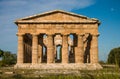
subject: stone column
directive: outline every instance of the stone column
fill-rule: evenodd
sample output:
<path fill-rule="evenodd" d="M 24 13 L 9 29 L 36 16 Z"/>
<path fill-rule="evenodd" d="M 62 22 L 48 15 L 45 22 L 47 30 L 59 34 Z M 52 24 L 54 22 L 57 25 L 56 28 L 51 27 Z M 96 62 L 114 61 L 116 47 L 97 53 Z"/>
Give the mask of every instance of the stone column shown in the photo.
<path fill-rule="evenodd" d="M 84 51 L 83 38 L 83 34 L 79 35 L 78 36 L 78 41 L 77 46 L 75 52 L 75 63 L 84 63 Z"/>
<path fill-rule="evenodd" d="M 67 35 L 63 35 L 62 40 L 62 63 L 68 63 L 68 36 Z"/>
<path fill-rule="evenodd" d="M 39 43 L 38 48 L 38 63 L 41 63 L 42 61 L 42 47 Z"/>
<path fill-rule="evenodd" d="M 29 62 L 32 62 L 30 61 L 31 57 L 30 52 L 31 54 L 30 50 L 30 46 L 28 44 L 28 48 L 29 58 Z"/>
<path fill-rule="evenodd" d="M 98 35 L 92 35 L 91 45 L 90 54 L 90 63 L 98 63 L 98 36 L 100 35 L 96 34 Z"/>
<path fill-rule="evenodd" d="M 24 62 L 25 64 L 27 60 L 26 55 L 27 54 L 26 49 L 26 43 L 24 43 Z"/>
<path fill-rule="evenodd" d="M 29 45 L 29 49 L 30 59 L 30 63 L 32 63 L 32 48 L 30 47 L 33 47 Z"/>
<path fill-rule="evenodd" d="M 37 34 L 33 34 L 32 37 L 32 64 L 34 64 L 38 63 L 38 38 Z"/>
<path fill-rule="evenodd" d="M 47 63 L 54 63 L 54 53 L 53 40 L 53 36 L 49 34 L 48 33 L 47 40 L 48 41 L 47 48 Z"/>
<path fill-rule="evenodd" d="M 56 50 L 56 45 L 54 45 L 54 56 L 57 60 L 57 52 L 56 54 L 57 48 Z M 55 62 L 55 61 L 54 60 L 54 62 Z"/>
<path fill-rule="evenodd" d="M 23 35 L 21 34 L 17 34 L 18 38 L 18 51 L 17 60 L 17 64 L 22 64 L 24 59 L 24 48 L 23 39 Z"/>
<path fill-rule="evenodd" d="M 29 46 L 30 45 L 26 44 L 27 52 L 27 54 L 29 57 L 27 57 L 27 62 L 30 62 L 29 59 L 30 55 L 28 54 L 30 53 L 29 50 Z"/>

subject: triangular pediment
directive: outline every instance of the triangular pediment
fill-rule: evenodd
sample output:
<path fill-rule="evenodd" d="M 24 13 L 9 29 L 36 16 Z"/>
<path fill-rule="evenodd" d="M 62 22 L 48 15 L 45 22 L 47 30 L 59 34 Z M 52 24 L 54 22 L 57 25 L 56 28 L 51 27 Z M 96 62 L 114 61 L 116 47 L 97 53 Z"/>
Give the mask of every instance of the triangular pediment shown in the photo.
<path fill-rule="evenodd" d="M 98 20 L 97 19 L 89 18 L 85 16 L 80 15 L 69 12 L 67 12 L 60 10 L 56 10 L 52 11 L 40 14 L 31 16 L 16 20 L 16 22 L 23 22 L 21 21 L 26 22 L 24 21 L 29 22 L 98 22 Z"/>

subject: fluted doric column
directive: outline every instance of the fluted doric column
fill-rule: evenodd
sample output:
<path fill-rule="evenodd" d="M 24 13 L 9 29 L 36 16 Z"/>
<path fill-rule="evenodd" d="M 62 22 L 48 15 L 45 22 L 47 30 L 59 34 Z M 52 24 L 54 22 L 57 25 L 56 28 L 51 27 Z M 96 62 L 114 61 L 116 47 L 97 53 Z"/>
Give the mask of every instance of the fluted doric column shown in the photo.
<path fill-rule="evenodd" d="M 68 36 L 67 35 L 63 35 L 62 40 L 62 63 L 68 63 Z"/>
<path fill-rule="evenodd" d="M 49 34 L 48 33 L 47 40 L 48 41 L 47 48 L 47 63 L 54 63 L 54 53 L 53 40 L 53 35 Z"/>
<path fill-rule="evenodd" d="M 26 56 L 27 54 L 26 47 L 26 43 L 24 43 L 24 61 L 26 64 L 27 60 Z"/>
<path fill-rule="evenodd" d="M 57 54 L 56 51 L 57 53 L 56 45 L 54 45 L 54 57 L 57 58 Z M 54 62 L 55 62 L 55 61 L 54 60 Z"/>
<path fill-rule="evenodd" d="M 37 34 L 32 34 L 32 64 L 34 64 L 38 63 L 38 38 Z"/>
<path fill-rule="evenodd" d="M 42 61 L 42 47 L 39 43 L 38 48 L 38 63 L 41 63 Z"/>
<path fill-rule="evenodd" d="M 90 63 L 98 63 L 98 38 L 99 34 L 95 34 L 97 35 L 92 35 L 91 45 L 90 54 Z"/>
<path fill-rule="evenodd" d="M 21 34 L 17 34 L 18 38 L 18 51 L 17 60 L 17 64 L 22 64 L 24 59 L 24 48 L 23 39 L 23 35 Z"/>
<path fill-rule="evenodd" d="M 29 62 L 29 58 L 30 57 L 29 52 L 30 54 L 28 46 L 30 45 L 26 44 L 26 50 L 27 54 L 29 57 L 28 56 L 27 58 L 27 62 Z"/>
<path fill-rule="evenodd" d="M 75 63 L 83 63 L 84 61 L 84 51 L 83 38 L 83 34 L 79 35 L 78 34 L 78 38 L 77 42 L 78 40 L 77 44 L 78 43 L 76 48 L 75 49 Z"/>

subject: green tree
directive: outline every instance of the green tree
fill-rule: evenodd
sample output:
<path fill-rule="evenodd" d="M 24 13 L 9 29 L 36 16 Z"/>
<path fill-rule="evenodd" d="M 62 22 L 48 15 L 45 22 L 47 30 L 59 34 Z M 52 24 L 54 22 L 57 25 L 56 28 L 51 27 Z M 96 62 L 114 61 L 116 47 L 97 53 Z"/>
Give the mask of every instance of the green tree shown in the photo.
<path fill-rule="evenodd" d="M 17 58 L 16 54 L 12 54 L 11 52 L 7 51 L 0 50 L 0 66 L 5 66 L 12 65 L 16 63 L 16 58 Z"/>
<path fill-rule="evenodd" d="M 110 64 L 116 64 L 120 66 L 120 47 L 116 48 L 115 48 L 111 50 L 108 56 L 107 62 Z"/>
<path fill-rule="evenodd" d="M 16 55 L 11 53 L 12 52 L 7 51 L 6 52 L 5 51 L 2 59 L 2 63 L 3 61 L 4 65 L 11 65 L 16 63 Z"/>
<path fill-rule="evenodd" d="M 0 49 L 0 57 L 2 57 L 4 52 L 2 52 L 4 51 Z"/>

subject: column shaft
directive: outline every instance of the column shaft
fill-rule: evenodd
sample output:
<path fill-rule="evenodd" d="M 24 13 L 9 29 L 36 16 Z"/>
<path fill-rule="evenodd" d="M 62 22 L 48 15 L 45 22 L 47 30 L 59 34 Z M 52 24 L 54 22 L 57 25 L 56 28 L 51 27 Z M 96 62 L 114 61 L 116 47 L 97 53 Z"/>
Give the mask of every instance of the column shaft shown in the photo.
<path fill-rule="evenodd" d="M 27 56 L 29 56 L 28 48 L 28 44 L 26 44 L 26 51 L 27 53 L 26 59 L 27 57 L 26 61 L 29 62 L 29 58 Z"/>
<path fill-rule="evenodd" d="M 26 56 L 27 52 L 26 51 L 26 43 L 24 43 L 24 61 L 26 64 L 26 58 L 27 60 Z"/>
<path fill-rule="evenodd" d="M 57 52 L 56 54 L 57 49 L 56 48 L 56 44 L 54 47 L 54 57 L 57 58 Z M 54 62 L 55 62 L 55 61 L 54 60 Z"/>
<path fill-rule="evenodd" d="M 47 50 L 47 63 L 54 63 L 54 50 L 53 47 L 54 49 L 53 44 L 53 36 L 52 35 L 48 35 L 47 37 L 48 41 Z"/>
<path fill-rule="evenodd" d="M 83 39 L 83 35 L 78 35 L 78 44 L 76 48 L 74 49 L 76 49 L 75 52 L 75 63 L 83 63 L 84 61 L 84 50 Z"/>
<path fill-rule="evenodd" d="M 67 35 L 63 35 L 62 42 L 62 63 L 68 63 L 68 39 Z"/>
<path fill-rule="evenodd" d="M 38 59 L 39 57 L 38 62 L 39 63 L 43 62 L 42 61 L 42 47 L 39 43 L 38 48 Z"/>
<path fill-rule="evenodd" d="M 24 50 L 23 39 L 23 35 L 18 35 L 18 51 L 17 60 L 17 64 L 22 64 L 24 59 L 23 54 L 24 56 Z"/>
<path fill-rule="evenodd" d="M 90 57 L 90 62 L 93 63 L 98 63 L 98 35 L 93 35 L 92 38 L 91 44 Z"/>
<path fill-rule="evenodd" d="M 38 36 L 37 35 L 33 35 L 32 44 L 32 64 L 34 64 L 38 63 Z"/>

